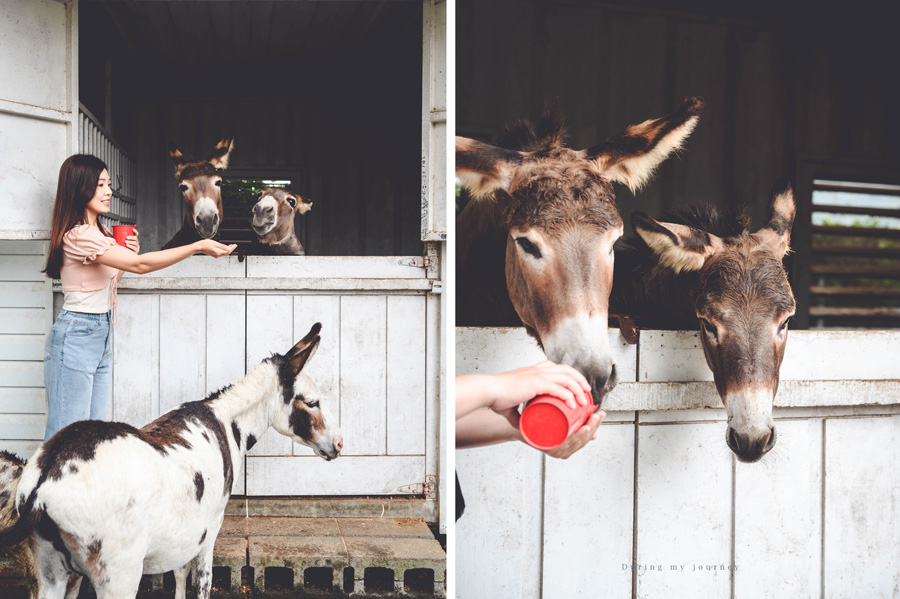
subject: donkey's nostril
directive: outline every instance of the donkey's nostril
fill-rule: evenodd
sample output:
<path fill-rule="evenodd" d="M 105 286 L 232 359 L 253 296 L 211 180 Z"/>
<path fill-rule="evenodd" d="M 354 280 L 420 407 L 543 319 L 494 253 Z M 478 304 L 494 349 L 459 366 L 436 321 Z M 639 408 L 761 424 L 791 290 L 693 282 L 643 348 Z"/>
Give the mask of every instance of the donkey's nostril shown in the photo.
<path fill-rule="evenodd" d="M 334 445 L 338 452 L 342 451 L 343 445 L 343 441 L 342 437 L 340 437 L 334 441 Z"/>

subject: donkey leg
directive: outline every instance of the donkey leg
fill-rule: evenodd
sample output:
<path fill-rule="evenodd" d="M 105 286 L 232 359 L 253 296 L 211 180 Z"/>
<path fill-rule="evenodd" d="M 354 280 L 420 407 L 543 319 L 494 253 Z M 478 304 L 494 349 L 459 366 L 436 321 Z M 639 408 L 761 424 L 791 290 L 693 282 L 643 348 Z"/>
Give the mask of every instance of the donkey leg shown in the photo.
<path fill-rule="evenodd" d="M 29 543 L 33 557 L 38 590 L 36 599 L 62 599 L 66 596 L 67 586 L 70 574 L 65 563 L 65 557 L 53 547 L 52 543 L 36 535 L 31 538 Z"/>
<path fill-rule="evenodd" d="M 135 599 L 139 589 L 142 572 L 142 563 L 137 563 L 134 567 L 122 568 L 101 583 L 95 585 L 95 590 L 97 594 L 97 599 Z"/>
<path fill-rule="evenodd" d="M 196 580 L 195 584 L 197 592 L 197 599 L 209 599 L 211 591 L 212 577 L 213 551 L 213 545 L 211 542 L 208 547 L 204 547 L 196 559 Z"/>
<path fill-rule="evenodd" d="M 176 585 L 174 599 L 185 599 L 186 595 L 186 591 L 187 577 L 190 571 L 191 563 L 189 560 L 184 566 L 177 568 L 173 571 Z"/>

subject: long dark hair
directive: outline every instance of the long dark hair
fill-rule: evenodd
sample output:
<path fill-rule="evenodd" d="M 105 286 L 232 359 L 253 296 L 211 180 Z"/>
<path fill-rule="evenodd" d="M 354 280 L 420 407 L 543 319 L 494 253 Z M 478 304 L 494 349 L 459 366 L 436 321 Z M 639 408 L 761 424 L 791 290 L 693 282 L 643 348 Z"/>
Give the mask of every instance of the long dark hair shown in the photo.
<path fill-rule="evenodd" d="M 76 225 L 84 224 L 84 214 L 86 206 L 96 193 L 101 172 L 108 167 L 102 160 L 94 156 L 85 154 L 75 154 L 66 159 L 60 169 L 52 220 L 50 247 L 46 267 L 42 270 L 50 278 L 59 279 L 63 260 L 63 236 Z"/>

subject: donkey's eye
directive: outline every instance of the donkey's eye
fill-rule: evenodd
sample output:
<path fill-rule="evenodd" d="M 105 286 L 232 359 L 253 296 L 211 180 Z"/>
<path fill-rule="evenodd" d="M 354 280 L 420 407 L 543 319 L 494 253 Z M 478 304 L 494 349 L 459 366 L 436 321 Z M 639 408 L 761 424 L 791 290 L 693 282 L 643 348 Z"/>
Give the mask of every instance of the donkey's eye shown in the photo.
<path fill-rule="evenodd" d="M 296 199 L 292 197 L 288 196 L 286 199 L 286 200 L 291 207 L 294 208 L 296 205 Z"/>
<path fill-rule="evenodd" d="M 701 326 L 704 332 L 708 335 L 718 344 L 718 339 L 717 328 L 713 325 L 706 319 L 701 319 Z"/>
<path fill-rule="evenodd" d="M 542 257 L 540 250 L 529 240 L 523 236 L 515 239 L 519 246 L 527 253 L 538 259 Z"/>
<path fill-rule="evenodd" d="M 784 321 L 780 326 L 778 330 L 778 334 L 783 335 L 787 330 L 790 322 L 793 318 L 793 316 L 791 316 L 784 320 Z"/>
<path fill-rule="evenodd" d="M 217 180 L 216 179 L 215 184 L 217 187 L 221 187 L 222 181 L 223 180 Z"/>
<path fill-rule="evenodd" d="M 181 192 L 183 192 L 183 193 L 188 191 L 188 186 L 184 184 L 182 184 L 178 186 Z"/>
<path fill-rule="evenodd" d="M 314 408 L 318 408 L 319 406 L 319 401 L 317 400 L 313 400 L 306 403 L 307 407 Z"/>

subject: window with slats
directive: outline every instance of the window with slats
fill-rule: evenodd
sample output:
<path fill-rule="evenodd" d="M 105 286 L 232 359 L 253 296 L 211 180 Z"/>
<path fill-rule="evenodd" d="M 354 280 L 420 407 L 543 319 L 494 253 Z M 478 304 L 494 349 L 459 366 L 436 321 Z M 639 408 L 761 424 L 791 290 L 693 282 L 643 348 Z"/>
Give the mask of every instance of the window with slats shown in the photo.
<path fill-rule="evenodd" d="M 820 179 L 814 179 L 812 189 L 809 319 L 811 328 L 900 328 L 900 185 L 891 185 Z"/>

